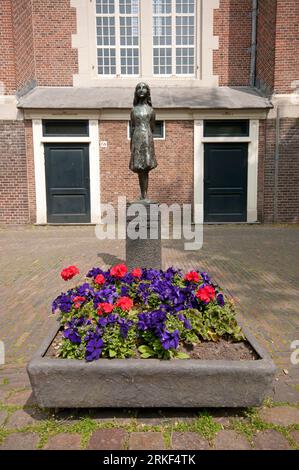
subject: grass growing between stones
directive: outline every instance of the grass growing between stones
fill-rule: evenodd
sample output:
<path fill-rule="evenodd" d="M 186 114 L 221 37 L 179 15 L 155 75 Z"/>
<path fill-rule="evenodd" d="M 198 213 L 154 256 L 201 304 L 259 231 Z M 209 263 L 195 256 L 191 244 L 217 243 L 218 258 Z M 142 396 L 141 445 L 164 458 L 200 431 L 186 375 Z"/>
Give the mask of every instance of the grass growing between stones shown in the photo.
<path fill-rule="evenodd" d="M 205 412 L 202 412 L 193 422 L 189 423 L 177 423 L 172 427 L 172 431 L 189 432 L 195 432 L 199 434 L 204 438 L 211 442 L 215 437 L 218 431 L 222 429 L 221 425 L 214 420 L 212 416 Z"/>
<path fill-rule="evenodd" d="M 66 418 L 62 418 L 48 411 L 49 417 L 39 422 L 25 426 L 20 429 L 7 429 L 3 424 L 0 428 L 0 444 L 9 435 L 15 433 L 33 432 L 39 435 L 38 449 L 42 449 L 46 445 L 50 437 L 64 433 L 80 434 L 81 438 L 81 448 L 85 450 L 94 431 L 102 429 L 111 429 L 116 428 L 123 429 L 129 433 L 140 431 L 145 432 L 161 432 L 163 436 L 165 448 L 170 450 L 172 432 L 195 432 L 212 444 L 218 432 L 223 429 L 222 425 L 215 421 L 212 415 L 205 411 L 201 413 L 190 422 L 167 422 L 156 425 L 139 424 L 135 416 L 125 422 L 120 421 L 116 418 L 111 417 L 111 421 L 102 422 L 89 415 L 79 417 L 75 422 L 70 421 L 70 417 L 76 418 L 77 413 L 70 412 Z M 252 446 L 254 437 L 258 432 L 269 430 L 275 430 L 282 434 L 287 440 L 293 449 L 299 449 L 291 434 L 292 431 L 299 430 L 299 425 L 293 425 L 285 427 L 265 422 L 260 417 L 258 409 L 249 409 L 244 411 L 242 417 L 231 417 L 227 428 L 235 431 L 245 436 Z M 0 405 L 0 411 L 5 410 L 9 416 L 14 412 L 23 408 L 17 405 Z M 25 409 L 41 409 L 34 405 Z M 263 406 L 276 406 L 269 402 Z"/>
<path fill-rule="evenodd" d="M 294 430 L 299 429 L 299 425 L 292 425 L 285 427 L 271 423 L 264 422 L 259 414 L 257 409 L 251 409 L 244 412 L 244 418 L 238 419 L 233 419 L 231 423 L 231 429 L 244 435 L 252 446 L 254 437 L 258 432 L 269 430 L 274 430 L 282 434 L 286 439 L 290 445 L 293 449 L 299 449 L 298 445 L 296 443 L 292 437 L 290 433 Z"/>

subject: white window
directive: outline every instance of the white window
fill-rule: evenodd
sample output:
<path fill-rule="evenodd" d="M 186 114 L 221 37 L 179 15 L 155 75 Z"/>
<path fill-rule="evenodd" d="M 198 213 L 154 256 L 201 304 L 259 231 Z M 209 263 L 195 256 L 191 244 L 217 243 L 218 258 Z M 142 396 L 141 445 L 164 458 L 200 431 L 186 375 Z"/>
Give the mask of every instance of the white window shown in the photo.
<path fill-rule="evenodd" d="M 114 76 L 119 75 L 130 76 L 139 75 L 139 66 L 140 60 L 139 55 L 140 31 L 139 12 L 140 0 L 96 0 L 97 49 L 97 59 L 98 75 Z"/>
<path fill-rule="evenodd" d="M 97 50 L 97 71 L 99 76 L 142 76 L 145 69 L 147 70 L 147 75 L 158 76 L 183 76 L 196 77 L 196 36 L 198 0 L 95 0 L 96 10 Z"/>
<path fill-rule="evenodd" d="M 153 71 L 154 75 L 195 75 L 195 36 L 196 0 L 152 0 L 153 14 Z"/>

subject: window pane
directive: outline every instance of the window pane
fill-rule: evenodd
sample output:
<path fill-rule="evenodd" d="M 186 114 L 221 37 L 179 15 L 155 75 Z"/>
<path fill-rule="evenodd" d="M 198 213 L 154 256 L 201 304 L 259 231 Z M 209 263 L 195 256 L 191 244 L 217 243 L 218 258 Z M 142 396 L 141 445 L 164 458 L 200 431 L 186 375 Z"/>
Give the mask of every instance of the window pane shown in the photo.
<path fill-rule="evenodd" d="M 139 6 L 140 0 L 96 0 L 96 24 L 97 40 L 98 74 L 103 75 L 114 75 L 118 74 L 127 75 L 139 75 L 139 69 Z M 116 19 L 119 20 L 119 36 L 116 30 Z M 116 69 L 116 62 L 120 63 L 120 69 Z M 117 62 L 116 58 L 120 59 Z"/>
<path fill-rule="evenodd" d="M 184 74 L 189 75 L 194 75 L 195 71 L 195 0 L 176 0 L 176 15 L 175 19 L 176 25 L 176 36 L 175 40 L 176 48 L 176 75 Z"/>
<path fill-rule="evenodd" d="M 116 52 L 114 48 L 105 49 L 101 48 L 98 48 L 98 73 L 100 74 L 111 75 L 115 75 L 116 73 Z"/>
<path fill-rule="evenodd" d="M 130 48 L 122 48 L 121 51 L 121 74 L 124 75 L 137 75 L 139 72 L 139 53 L 138 49 Z"/>
<path fill-rule="evenodd" d="M 113 14 L 115 11 L 115 0 L 96 0 L 96 13 L 99 14 Z"/>
<path fill-rule="evenodd" d="M 152 0 L 153 24 L 153 59 L 154 75 L 169 75 L 173 74 L 180 75 L 194 75 L 195 71 L 195 22 L 196 0 Z M 186 58 L 182 60 L 183 55 Z"/>
<path fill-rule="evenodd" d="M 120 63 L 121 67 L 120 71 L 121 75 L 139 75 L 139 8 L 139 0 L 119 0 L 120 22 L 120 48 L 121 61 Z"/>
<path fill-rule="evenodd" d="M 206 120 L 204 123 L 204 137 L 245 137 L 249 136 L 249 120 Z"/>
<path fill-rule="evenodd" d="M 154 75 L 171 75 L 172 71 L 172 4 L 171 0 L 153 0 L 152 6 L 153 16 L 153 67 Z"/>
<path fill-rule="evenodd" d="M 53 137 L 62 136 L 89 136 L 89 130 L 88 121 L 72 120 L 44 120 L 43 123 L 43 136 Z"/>

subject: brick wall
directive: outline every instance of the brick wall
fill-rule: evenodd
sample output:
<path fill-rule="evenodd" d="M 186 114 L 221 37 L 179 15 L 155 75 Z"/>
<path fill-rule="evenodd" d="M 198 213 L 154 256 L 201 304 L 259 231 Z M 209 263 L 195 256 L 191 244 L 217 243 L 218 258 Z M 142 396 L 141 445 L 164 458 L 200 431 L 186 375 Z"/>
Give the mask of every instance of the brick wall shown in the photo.
<path fill-rule="evenodd" d="M 278 175 L 278 189 L 277 218 L 276 222 L 282 222 L 299 223 L 299 167 L 298 163 L 299 147 L 299 119 L 282 118 L 280 122 L 280 141 L 279 152 Z M 275 126 L 275 120 L 271 119 L 266 121 L 265 155 L 264 158 L 264 180 L 263 203 L 263 216 L 262 221 L 271 223 L 274 222 L 274 210 L 275 168 L 275 137 L 276 133 Z"/>
<path fill-rule="evenodd" d="M 258 10 L 257 31 L 257 44 L 256 67 L 256 83 L 258 87 L 270 93 L 274 87 L 275 47 L 276 14 L 276 0 L 264 0 L 259 2 Z"/>
<path fill-rule="evenodd" d="M 191 203 L 193 198 L 193 121 L 166 121 L 166 137 L 164 141 L 155 140 L 155 149 L 158 162 L 158 168 L 150 172 L 149 181 L 149 197 L 162 203 Z M 101 198 L 103 202 L 109 202 L 116 203 L 118 195 L 126 195 L 129 200 L 135 200 L 139 195 L 138 176 L 131 172 L 128 168 L 130 156 L 130 146 L 127 137 L 127 121 L 100 121 L 100 140 L 108 140 L 108 149 L 100 149 Z"/>
<path fill-rule="evenodd" d="M 0 142 L 0 223 L 5 224 L 19 224 L 28 223 L 28 197 L 27 174 L 26 155 L 24 129 L 24 123 L 19 121 L 0 121 L 0 133 L 1 137 Z"/>
<path fill-rule="evenodd" d="M 12 21 L 11 0 L 1 0 L 0 11 L 0 94 L 13 94 L 15 90 L 15 73 L 14 50 L 14 43 L 12 27 Z"/>
<path fill-rule="evenodd" d="M 32 6 L 32 0 L 13 0 L 12 5 L 14 35 L 16 70 L 16 86 L 18 90 L 28 85 L 31 81 L 35 79 L 34 52 L 33 31 Z"/>
<path fill-rule="evenodd" d="M 219 49 L 214 52 L 214 74 L 219 75 L 219 85 L 223 86 L 227 85 L 234 86 L 244 86 L 249 85 L 250 69 L 250 56 L 251 36 L 251 12 L 252 4 L 251 0 L 220 0 L 220 8 L 214 11 L 214 34 L 219 36 Z"/>
<path fill-rule="evenodd" d="M 71 42 L 73 33 L 76 33 L 76 10 L 70 7 L 70 0 L 32 0 L 33 10 L 34 34 L 35 54 L 36 78 L 39 86 L 72 86 L 73 74 L 77 73 L 77 51 L 73 49 Z"/>
<path fill-rule="evenodd" d="M 275 82 L 274 87 L 276 93 L 290 93 L 295 90 L 291 87 L 294 80 L 299 80 L 299 28 L 298 24 L 299 14 L 299 0 L 277 0 L 276 40 L 275 75 Z"/>

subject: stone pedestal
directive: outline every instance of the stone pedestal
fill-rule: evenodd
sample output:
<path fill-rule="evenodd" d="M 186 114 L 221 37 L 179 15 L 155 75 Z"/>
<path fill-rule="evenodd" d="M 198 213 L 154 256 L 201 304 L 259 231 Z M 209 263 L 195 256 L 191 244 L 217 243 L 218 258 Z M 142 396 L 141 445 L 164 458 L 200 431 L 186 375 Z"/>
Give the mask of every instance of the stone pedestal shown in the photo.
<path fill-rule="evenodd" d="M 161 248 L 161 217 L 158 208 L 158 203 L 146 201 L 137 201 L 132 203 L 127 203 L 126 230 L 126 264 L 129 270 L 135 267 L 158 269 L 162 269 Z"/>

